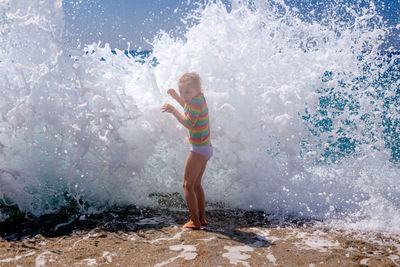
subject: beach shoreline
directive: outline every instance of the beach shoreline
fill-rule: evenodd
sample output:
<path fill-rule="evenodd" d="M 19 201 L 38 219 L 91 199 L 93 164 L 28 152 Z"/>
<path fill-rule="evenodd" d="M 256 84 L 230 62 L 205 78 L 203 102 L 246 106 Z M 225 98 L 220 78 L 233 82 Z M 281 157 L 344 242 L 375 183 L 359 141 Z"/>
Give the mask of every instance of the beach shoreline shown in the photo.
<path fill-rule="evenodd" d="M 321 228 L 310 222 L 290 222 L 275 224 L 267 220 L 262 212 L 252 212 L 237 210 L 211 210 L 207 212 L 209 225 L 199 231 L 184 229 L 180 227 L 187 219 L 188 214 L 185 210 L 154 209 L 139 209 L 132 207 L 124 209 L 105 212 L 100 214 L 73 216 L 68 220 L 49 216 L 42 218 L 38 221 L 28 221 L 17 224 L 3 223 L 0 242 L 0 266 L 155 266 L 400 266 L 400 237 L 391 237 L 377 233 L 348 232 Z"/>

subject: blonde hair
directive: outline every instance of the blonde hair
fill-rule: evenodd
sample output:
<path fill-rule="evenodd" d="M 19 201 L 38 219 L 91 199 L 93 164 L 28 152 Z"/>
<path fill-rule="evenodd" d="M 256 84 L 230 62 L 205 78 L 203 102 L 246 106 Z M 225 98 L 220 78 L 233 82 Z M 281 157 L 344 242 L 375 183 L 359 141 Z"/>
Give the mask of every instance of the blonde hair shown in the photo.
<path fill-rule="evenodd" d="M 194 72 L 190 72 L 192 73 L 186 73 L 182 75 L 178 81 L 178 86 L 180 86 L 184 84 L 190 84 L 196 89 L 201 92 L 202 90 L 201 79 L 198 73 Z"/>

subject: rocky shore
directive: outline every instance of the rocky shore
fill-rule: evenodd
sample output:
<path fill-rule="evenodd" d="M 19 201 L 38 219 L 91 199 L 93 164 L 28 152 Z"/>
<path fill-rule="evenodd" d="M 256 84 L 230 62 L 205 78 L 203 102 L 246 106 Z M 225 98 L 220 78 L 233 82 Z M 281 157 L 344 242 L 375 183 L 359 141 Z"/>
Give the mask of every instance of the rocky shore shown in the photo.
<path fill-rule="evenodd" d="M 184 229 L 180 227 L 187 219 L 187 212 L 182 210 L 158 209 L 138 209 L 133 206 L 93 215 L 75 215 L 71 216 L 49 215 L 33 220 L 22 219 L 18 221 L 0 223 L 0 266 L 310 266 L 400 266 L 400 237 L 373 233 L 347 232 L 323 228 L 314 222 L 289 221 L 274 223 L 268 220 L 266 215 L 260 212 L 249 212 L 237 210 L 215 209 L 207 212 L 209 225 L 199 231 Z"/>

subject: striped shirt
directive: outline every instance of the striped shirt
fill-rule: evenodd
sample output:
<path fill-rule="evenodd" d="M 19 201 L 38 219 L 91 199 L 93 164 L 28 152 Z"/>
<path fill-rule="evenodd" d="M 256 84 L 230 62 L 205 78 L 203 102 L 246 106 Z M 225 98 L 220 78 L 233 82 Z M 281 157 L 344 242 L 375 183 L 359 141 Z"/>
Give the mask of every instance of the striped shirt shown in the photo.
<path fill-rule="evenodd" d="M 208 110 L 207 104 L 203 94 L 198 95 L 200 96 L 193 97 L 189 105 L 185 104 L 184 107 L 184 111 L 186 119 L 187 124 L 193 128 L 189 129 L 188 139 L 191 144 L 197 146 L 202 146 L 210 144 L 210 132 Z"/>

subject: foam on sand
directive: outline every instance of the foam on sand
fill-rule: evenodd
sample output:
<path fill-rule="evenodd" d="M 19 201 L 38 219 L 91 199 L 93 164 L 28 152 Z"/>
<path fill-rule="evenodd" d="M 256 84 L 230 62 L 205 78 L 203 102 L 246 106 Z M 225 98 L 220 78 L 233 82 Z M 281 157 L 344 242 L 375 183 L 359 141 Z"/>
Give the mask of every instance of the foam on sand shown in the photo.
<path fill-rule="evenodd" d="M 33 255 L 37 253 L 35 252 L 32 252 L 22 255 L 17 256 L 13 258 L 0 259 L 0 262 L 6 263 L 14 261 L 18 261 L 20 259 L 24 257 L 28 257 Z"/>
<path fill-rule="evenodd" d="M 224 246 L 224 249 L 228 251 L 228 252 L 222 254 L 222 256 L 228 258 L 230 263 L 236 265 L 240 263 L 244 265 L 245 266 L 250 266 L 248 262 L 245 261 L 250 258 L 252 257 L 245 252 L 251 252 L 255 249 L 249 246 Z"/>
<path fill-rule="evenodd" d="M 59 212 L 64 208 L 74 208 L 84 215 L 123 205 L 159 206 L 151 195 L 181 192 L 181 178 L 188 149 L 185 145 L 186 130 L 178 126 L 174 118 L 160 112 L 160 105 L 172 100 L 166 93 L 167 88 L 176 87 L 177 79 L 185 72 L 196 71 L 201 75 L 209 108 L 213 144 L 216 153 L 207 168 L 204 183 L 208 201 L 226 204 L 236 208 L 262 210 L 278 219 L 292 218 L 322 220 L 332 227 L 396 233 L 400 233 L 400 188 L 398 184 L 400 170 L 395 163 L 398 148 L 398 86 L 398 55 L 382 58 L 380 48 L 389 31 L 373 1 L 327 2 L 320 15 L 304 19 L 298 11 L 283 1 L 229 1 L 231 9 L 219 1 L 209 1 L 188 17 L 191 21 L 184 30 L 184 38 L 177 38 L 163 32 L 154 37 L 152 55 L 140 64 L 119 49 L 112 51 L 109 45 L 101 43 L 89 44 L 82 49 L 73 49 L 63 43 L 64 19 L 62 0 L 49 1 L 29 0 L 1 0 L 0 5 L 0 29 L 2 33 L 0 45 L 0 180 L 0 220 L 6 220 L 11 214 L 10 207 L 33 216 Z"/>
<path fill-rule="evenodd" d="M 155 267 L 160 267 L 166 265 L 175 261 L 176 259 L 181 258 L 182 258 L 187 261 L 195 259 L 197 255 L 197 253 L 195 253 L 196 249 L 196 247 L 192 245 L 173 245 L 175 246 L 170 246 L 170 250 L 175 251 L 181 251 L 181 253 L 177 256 L 171 258 L 161 263 L 156 264 Z"/>

